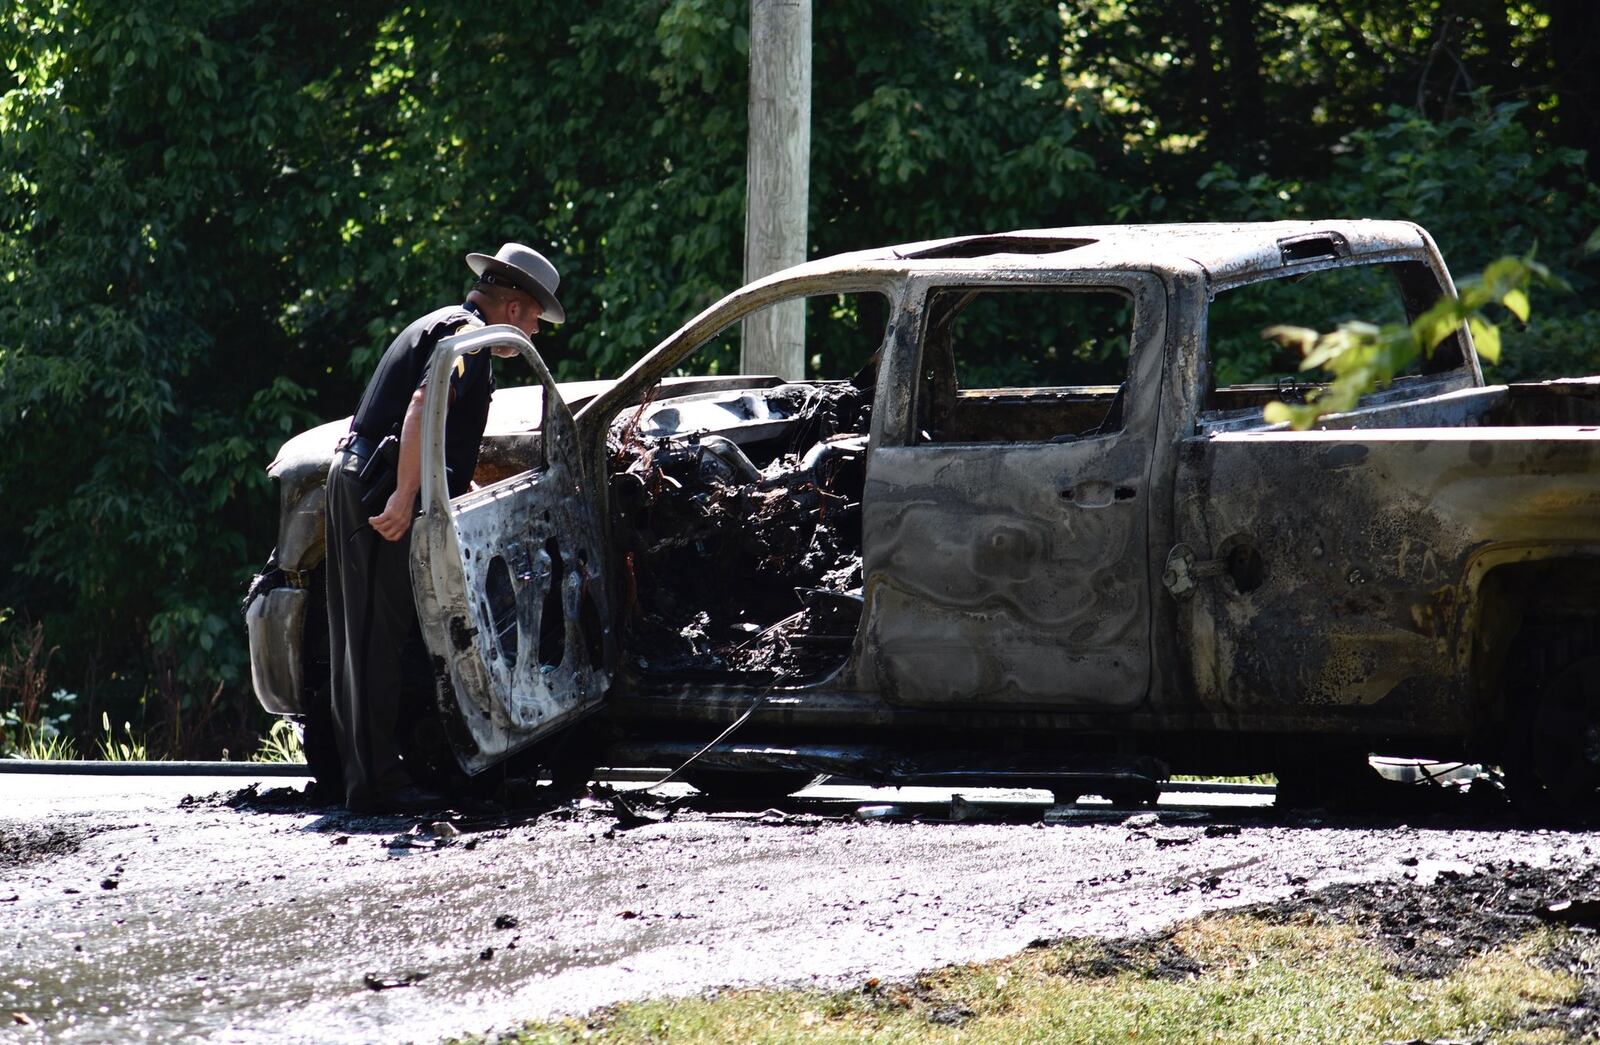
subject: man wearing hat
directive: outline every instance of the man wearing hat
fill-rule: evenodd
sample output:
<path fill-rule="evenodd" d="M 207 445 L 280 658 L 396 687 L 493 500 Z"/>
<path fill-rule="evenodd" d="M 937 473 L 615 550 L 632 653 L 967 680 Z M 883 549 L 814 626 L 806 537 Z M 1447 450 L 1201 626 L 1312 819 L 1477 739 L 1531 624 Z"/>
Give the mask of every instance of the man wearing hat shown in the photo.
<path fill-rule="evenodd" d="M 559 324 L 566 317 L 555 295 L 560 275 L 545 257 L 523 244 L 505 243 L 493 257 L 473 252 L 465 260 L 478 279 L 462 304 L 433 311 L 409 325 L 386 350 L 364 392 L 348 433 L 337 446 L 327 483 L 327 583 L 333 715 L 347 805 L 355 811 L 407 811 L 438 807 L 447 799 L 420 787 L 403 765 L 396 738 L 401 680 L 400 650 L 417 623 L 409 569 L 411 525 L 417 512 L 424 385 L 434 347 L 445 337 L 482 324 L 509 324 L 533 337 L 542 321 Z M 452 376 L 444 446 L 451 497 L 469 490 L 493 390 L 491 359 L 480 351 L 457 360 Z M 516 356 L 514 347 L 495 348 L 495 355 Z M 337 789 L 338 781 L 318 781 Z"/>

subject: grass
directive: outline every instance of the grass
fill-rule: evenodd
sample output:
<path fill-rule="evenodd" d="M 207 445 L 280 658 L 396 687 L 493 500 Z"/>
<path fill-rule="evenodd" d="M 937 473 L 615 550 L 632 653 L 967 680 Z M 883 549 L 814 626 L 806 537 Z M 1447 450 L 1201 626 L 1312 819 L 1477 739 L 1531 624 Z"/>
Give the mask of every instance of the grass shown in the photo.
<path fill-rule="evenodd" d="M 0 715 L 0 751 L 5 757 L 29 760 L 69 761 L 80 759 L 74 738 L 52 722 L 29 724 L 14 714 Z M 148 741 L 133 731 L 130 723 L 123 722 L 120 738 L 112 726 L 108 714 L 101 713 L 102 734 L 94 742 L 94 755 L 102 760 L 123 762 L 148 760 L 149 755 Z M 271 727 L 251 757 L 252 762 L 305 764 L 305 755 L 298 735 L 291 721 L 279 718 Z"/>
<path fill-rule="evenodd" d="M 1180 929 L 1167 943 L 1113 957 L 1096 941 L 1075 940 L 987 964 L 950 967 L 899 985 L 869 981 L 859 990 L 839 992 L 760 990 L 726 991 L 715 997 L 629 1003 L 582 1018 L 530 1025 L 506 1040 L 520 1043 L 617 1042 L 1128 1042 L 1311 1042 L 1468 1038 L 1492 1041 L 1566 1040 L 1561 1034 L 1518 1026 L 1530 1013 L 1575 1001 L 1581 987 L 1575 976 L 1547 969 L 1539 961 L 1565 938 L 1554 930 L 1541 930 L 1499 950 L 1473 958 L 1444 979 L 1420 979 L 1396 972 L 1383 945 L 1363 938 L 1356 927 L 1329 923 L 1309 915 L 1276 924 L 1244 914 L 1207 916 Z"/>
<path fill-rule="evenodd" d="M 286 718 L 278 718 L 272 725 L 257 750 L 251 757 L 251 761 L 263 763 L 305 763 L 306 759 L 299 735 L 294 726 L 293 722 Z"/>
<path fill-rule="evenodd" d="M 102 712 L 102 722 L 103 736 L 97 743 L 97 747 L 103 760 L 119 762 L 146 761 L 148 752 L 145 741 L 134 734 L 128 721 L 123 723 L 123 739 L 118 740 L 112 729 L 108 713 Z"/>
<path fill-rule="evenodd" d="M 76 760 L 78 755 L 73 738 L 53 728 L 23 726 L 20 730 L 20 737 L 11 755 L 16 758 L 30 760 L 67 761 Z"/>

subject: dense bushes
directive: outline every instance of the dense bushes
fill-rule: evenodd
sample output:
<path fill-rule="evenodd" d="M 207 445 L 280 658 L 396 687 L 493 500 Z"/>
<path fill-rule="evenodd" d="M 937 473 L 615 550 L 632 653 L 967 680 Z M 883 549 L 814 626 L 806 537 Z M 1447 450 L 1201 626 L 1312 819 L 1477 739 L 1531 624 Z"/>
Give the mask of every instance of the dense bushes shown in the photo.
<path fill-rule="evenodd" d="M 76 692 L 83 721 L 129 718 L 161 747 L 205 754 L 256 729 L 235 606 L 241 583 L 274 537 L 275 503 L 261 470 L 282 438 L 315 419 L 347 413 L 377 352 L 414 313 L 454 298 L 465 285 L 461 254 L 514 238 L 546 246 L 561 266 L 571 322 L 543 339 L 562 376 L 615 373 L 666 332 L 739 281 L 743 230 L 746 9 L 732 0 L 598 0 L 579 11 L 542 3 L 517 12 L 444 5 L 62 0 L 9 7 L 0 25 L 0 173 L 7 185 L 0 211 L 0 492 L 0 649 L 43 622 L 53 686 Z M 1155 3 L 934 0 L 924 5 L 816 4 L 812 241 L 817 254 L 963 231 L 1105 221 L 1331 215 L 1411 217 L 1430 227 L 1461 270 L 1530 245 L 1582 290 L 1590 285 L 1577 247 L 1599 220 L 1576 116 L 1596 93 L 1551 29 L 1593 36 L 1595 16 L 1570 3 L 1441 5 L 1430 2 L 1252 4 L 1207 0 L 1176 19 Z M 1582 293 L 1547 305 L 1507 353 L 1517 376 L 1600 369 Z"/>

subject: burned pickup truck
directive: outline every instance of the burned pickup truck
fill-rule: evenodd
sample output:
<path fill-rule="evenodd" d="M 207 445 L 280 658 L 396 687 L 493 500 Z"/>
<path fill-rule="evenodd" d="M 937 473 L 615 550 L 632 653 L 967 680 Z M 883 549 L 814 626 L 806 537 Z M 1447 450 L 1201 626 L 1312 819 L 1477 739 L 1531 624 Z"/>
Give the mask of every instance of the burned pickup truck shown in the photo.
<path fill-rule="evenodd" d="M 432 366 L 441 375 L 459 354 L 514 343 L 538 380 L 498 394 L 475 491 L 450 500 L 443 475 L 443 398 L 427 402 L 421 511 L 413 536 L 413 581 L 422 634 L 415 665 L 418 730 L 468 776 L 522 753 L 579 748 L 599 764 L 674 766 L 738 721 L 691 769 L 698 786 L 780 794 L 827 772 L 891 783 L 1005 783 L 1146 799 L 1168 773 L 1355 772 L 1371 753 L 1494 763 L 1532 791 L 1581 804 L 1600 786 L 1600 652 L 1595 593 L 1600 590 L 1600 383 L 1589 379 L 1486 387 L 1466 328 L 1388 387 L 1304 433 L 1264 423 L 1264 403 L 1301 398 L 1314 386 L 1258 334 L 1272 322 L 1328 328 L 1344 318 L 1407 321 L 1454 288 L 1436 246 L 1420 227 L 1399 221 L 1085 227 L 963 237 L 853 253 L 805 264 L 741 288 L 698 315 L 613 382 L 559 386 L 526 338 L 493 326 L 443 342 Z M 321 481 L 342 421 L 290 440 L 270 470 L 282 485 L 282 525 L 274 569 L 248 609 L 256 690 L 268 711 L 305 717 L 314 760 L 328 715 L 320 613 Z M 850 365 L 848 379 L 683 378 L 763 310 L 808 299 L 808 353 Z"/>

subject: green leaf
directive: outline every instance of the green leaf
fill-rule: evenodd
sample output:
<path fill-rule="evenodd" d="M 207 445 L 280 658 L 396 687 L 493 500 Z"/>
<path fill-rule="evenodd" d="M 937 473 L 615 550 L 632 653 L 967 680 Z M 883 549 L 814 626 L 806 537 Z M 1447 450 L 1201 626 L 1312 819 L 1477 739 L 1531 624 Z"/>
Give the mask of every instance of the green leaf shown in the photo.
<path fill-rule="evenodd" d="M 1498 328 L 1477 316 L 1467 319 L 1477 353 L 1491 364 L 1499 363 L 1501 352 L 1501 340 Z"/>
<path fill-rule="evenodd" d="M 1512 288 L 1503 296 L 1502 301 L 1506 308 L 1514 314 L 1518 319 L 1524 323 L 1528 321 L 1530 311 L 1529 300 L 1526 291 L 1520 288 Z"/>
<path fill-rule="evenodd" d="M 1463 322 L 1458 301 L 1448 299 L 1438 303 L 1419 316 L 1413 323 L 1411 329 L 1423 351 L 1430 353 L 1443 341 L 1452 335 Z"/>
<path fill-rule="evenodd" d="M 1263 409 L 1263 419 L 1270 424 L 1291 423 L 1294 416 L 1291 406 L 1280 401 L 1271 401 Z"/>
<path fill-rule="evenodd" d="M 1341 357 L 1358 347 L 1358 343 L 1345 334 L 1336 333 L 1324 336 L 1313 350 L 1307 353 L 1300 366 L 1302 372 L 1322 368 L 1337 369 Z"/>
<path fill-rule="evenodd" d="M 1319 337 L 1318 331 L 1305 327 L 1288 325 L 1274 325 L 1261 330 L 1261 337 L 1297 351 L 1303 356 L 1308 354 L 1316 344 Z"/>
<path fill-rule="evenodd" d="M 1503 256 L 1490 263 L 1485 269 L 1483 275 L 1483 284 L 1492 291 L 1497 291 L 1504 287 L 1510 287 L 1526 282 L 1529 274 L 1528 266 L 1522 259 L 1509 256 Z"/>

